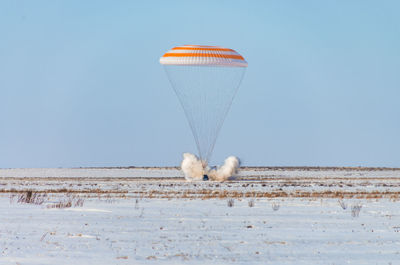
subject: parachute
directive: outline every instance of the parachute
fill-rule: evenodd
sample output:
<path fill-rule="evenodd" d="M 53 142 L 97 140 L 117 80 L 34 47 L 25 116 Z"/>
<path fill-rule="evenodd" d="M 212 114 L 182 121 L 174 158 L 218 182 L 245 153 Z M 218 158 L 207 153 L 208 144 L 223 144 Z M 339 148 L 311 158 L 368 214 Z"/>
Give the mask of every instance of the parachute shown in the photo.
<path fill-rule="evenodd" d="M 243 57 L 234 50 L 217 46 L 187 45 L 174 47 L 160 58 L 160 63 L 163 65 L 174 90 L 183 108 L 194 137 L 198 150 L 201 161 L 206 166 L 211 157 L 217 137 L 226 116 L 244 75 L 247 63 Z"/>

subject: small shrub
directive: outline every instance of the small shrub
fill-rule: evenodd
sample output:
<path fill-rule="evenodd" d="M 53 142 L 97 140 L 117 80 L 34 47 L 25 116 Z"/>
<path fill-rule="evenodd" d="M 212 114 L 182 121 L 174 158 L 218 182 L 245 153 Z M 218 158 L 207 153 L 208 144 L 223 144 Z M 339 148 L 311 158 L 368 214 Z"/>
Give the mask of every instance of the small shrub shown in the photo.
<path fill-rule="evenodd" d="M 343 200 L 339 200 L 338 202 L 340 206 L 341 206 L 343 210 L 346 210 L 347 209 L 347 205 Z"/>
<path fill-rule="evenodd" d="M 60 201 L 60 202 L 53 204 L 47 206 L 47 208 L 59 208 L 61 209 L 66 208 L 70 208 L 72 205 L 71 201 Z"/>
<path fill-rule="evenodd" d="M 100 199 L 103 202 L 111 204 L 115 203 L 115 199 L 112 198 L 110 194 L 107 194 L 103 196 L 99 193 L 98 194 L 99 201 Z"/>
<path fill-rule="evenodd" d="M 280 208 L 280 204 L 278 203 L 273 203 L 272 206 L 273 211 L 278 211 Z"/>
<path fill-rule="evenodd" d="M 227 202 L 227 206 L 229 207 L 233 207 L 234 205 L 234 199 L 230 198 Z"/>
<path fill-rule="evenodd" d="M 138 216 L 139 218 L 143 218 L 144 212 L 144 208 L 142 208 L 141 211 L 140 215 Z"/>
<path fill-rule="evenodd" d="M 359 214 L 361 210 L 362 206 L 363 205 L 356 204 L 354 205 L 352 205 L 351 208 L 351 213 L 352 217 L 359 217 Z"/>
<path fill-rule="evenodd" d="M 74 203 L 74 207 L 82 207 L 84 202 L 84 199 L 83 198 L 80 198 L 76 199 Z"/>
<path fill-rule="evenodd" d="M 33 191 L 28 191 L 25 193 L 23 193 L 19 195 L 17 199 L 17 203 L 24 203 L 40 205 L 43 204 L 44 200 L 44 196 L 38 193 L 34 193 Z"/>
<path fill-rule="evenodd" d="M 248 206 L 250 207 L 254 207 L 255 206 L 255 202 L 254 199 L 252 199 L 248 201 Z"/>
<path fill-rule="evenodd" d="M 10 204 L 14 202 L 14 200 L 16 197 L 16 195 L 15 194 L 11 194 L 9 198 L 10 200 Z"/>
<path fill-rule="evenodd" d="M 68 197 L 68 199 L 59 201 L 58 203 L 47 205 L 47 208 L 61 208 L 59 209 L 74 207 L 82 207 L 84 203 L 84 200 L 85 199 L 73 196 L 72 197 Z"/>

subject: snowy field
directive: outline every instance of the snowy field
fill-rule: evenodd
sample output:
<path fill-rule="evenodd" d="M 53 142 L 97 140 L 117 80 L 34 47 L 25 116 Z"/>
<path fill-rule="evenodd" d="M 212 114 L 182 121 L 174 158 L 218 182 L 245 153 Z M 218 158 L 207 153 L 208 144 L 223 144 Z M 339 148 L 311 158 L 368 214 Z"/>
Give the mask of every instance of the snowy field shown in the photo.
<path fill-rule="evenodd" d="M 400 170 L 343 169 L 243 169 L 234 180 L 223 182 L 185 182 L 180 171 L 176 169 L 105 168 L 101 169 L 0 169 L 0 264 L 211 264 L 400 264 Z"/>

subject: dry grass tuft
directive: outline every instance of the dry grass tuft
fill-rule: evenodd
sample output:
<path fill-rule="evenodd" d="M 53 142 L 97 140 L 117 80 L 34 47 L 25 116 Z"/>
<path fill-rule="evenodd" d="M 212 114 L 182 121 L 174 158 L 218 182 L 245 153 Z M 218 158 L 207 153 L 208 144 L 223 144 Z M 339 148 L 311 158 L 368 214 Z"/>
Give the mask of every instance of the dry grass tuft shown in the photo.
<path fill-rule="evenodd" d="M 361 210 L 362 206 L 363 205 L 357 204 L 353 205 L 351 207 L 351 213 L 352 217 L 359 217 L 359 214 Z"/>
<path fill-rule="evenodd" d="M 18 195 L 17 198 L 17 203 L 23 203 L 39 205 L 43 204 L 47 195 L 45 194 L 36 193 L 30 190 L 29 190 L 24 193 Z M 13 195 L 10 197 L 10 201 L 13 202 L 13 201 L 16 196 L 17 195 Z"/>
<path fill-rule="evenodd" d="M 347 205 L 343 200 L 339 200 L 338 202 L 340 206 L 341 206 L 343 210 L 346 210 L 347 209 Z"/>
<path fill-rule="evenodd" d="M 255 201 L 256 200 L 252 199 L 248 201 L 248 206 L 250 207 L 254 207 L 255 205 Z"/>
<path fill-rule="evenodd" d="M 280 208 L 280 204 L 278 203 L 273 203 L 272 206 L 273 211 L 278 211 Z"/>
<path fill-rule="evenodd" d="M 49 205 L 47 205 L 47 208 L 61 208 L 59 209 L 74 207 L 82 207 L 84 203 L 84 199 L 76 196 L 70 196 L 66 199 L 62 200 L 57 203 Z"/>

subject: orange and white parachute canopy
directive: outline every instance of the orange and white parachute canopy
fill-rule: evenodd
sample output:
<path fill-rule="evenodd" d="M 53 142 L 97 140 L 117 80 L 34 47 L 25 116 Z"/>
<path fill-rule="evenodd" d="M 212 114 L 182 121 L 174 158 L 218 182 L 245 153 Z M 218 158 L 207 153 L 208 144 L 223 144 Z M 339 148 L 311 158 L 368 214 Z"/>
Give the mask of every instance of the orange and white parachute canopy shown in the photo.
<path fill-rule="evenodd" d="M 185 45 L 183 46 L 178 46 L 173 48 L 162 56 L 160 59 L 160 63 L 164 65 L 194 65 L 217 66 L 240 67 L 247 67 L 248 65 L 244 58 L 238 53 L 234 50 L 217 46 L 193 45 Z"/>

